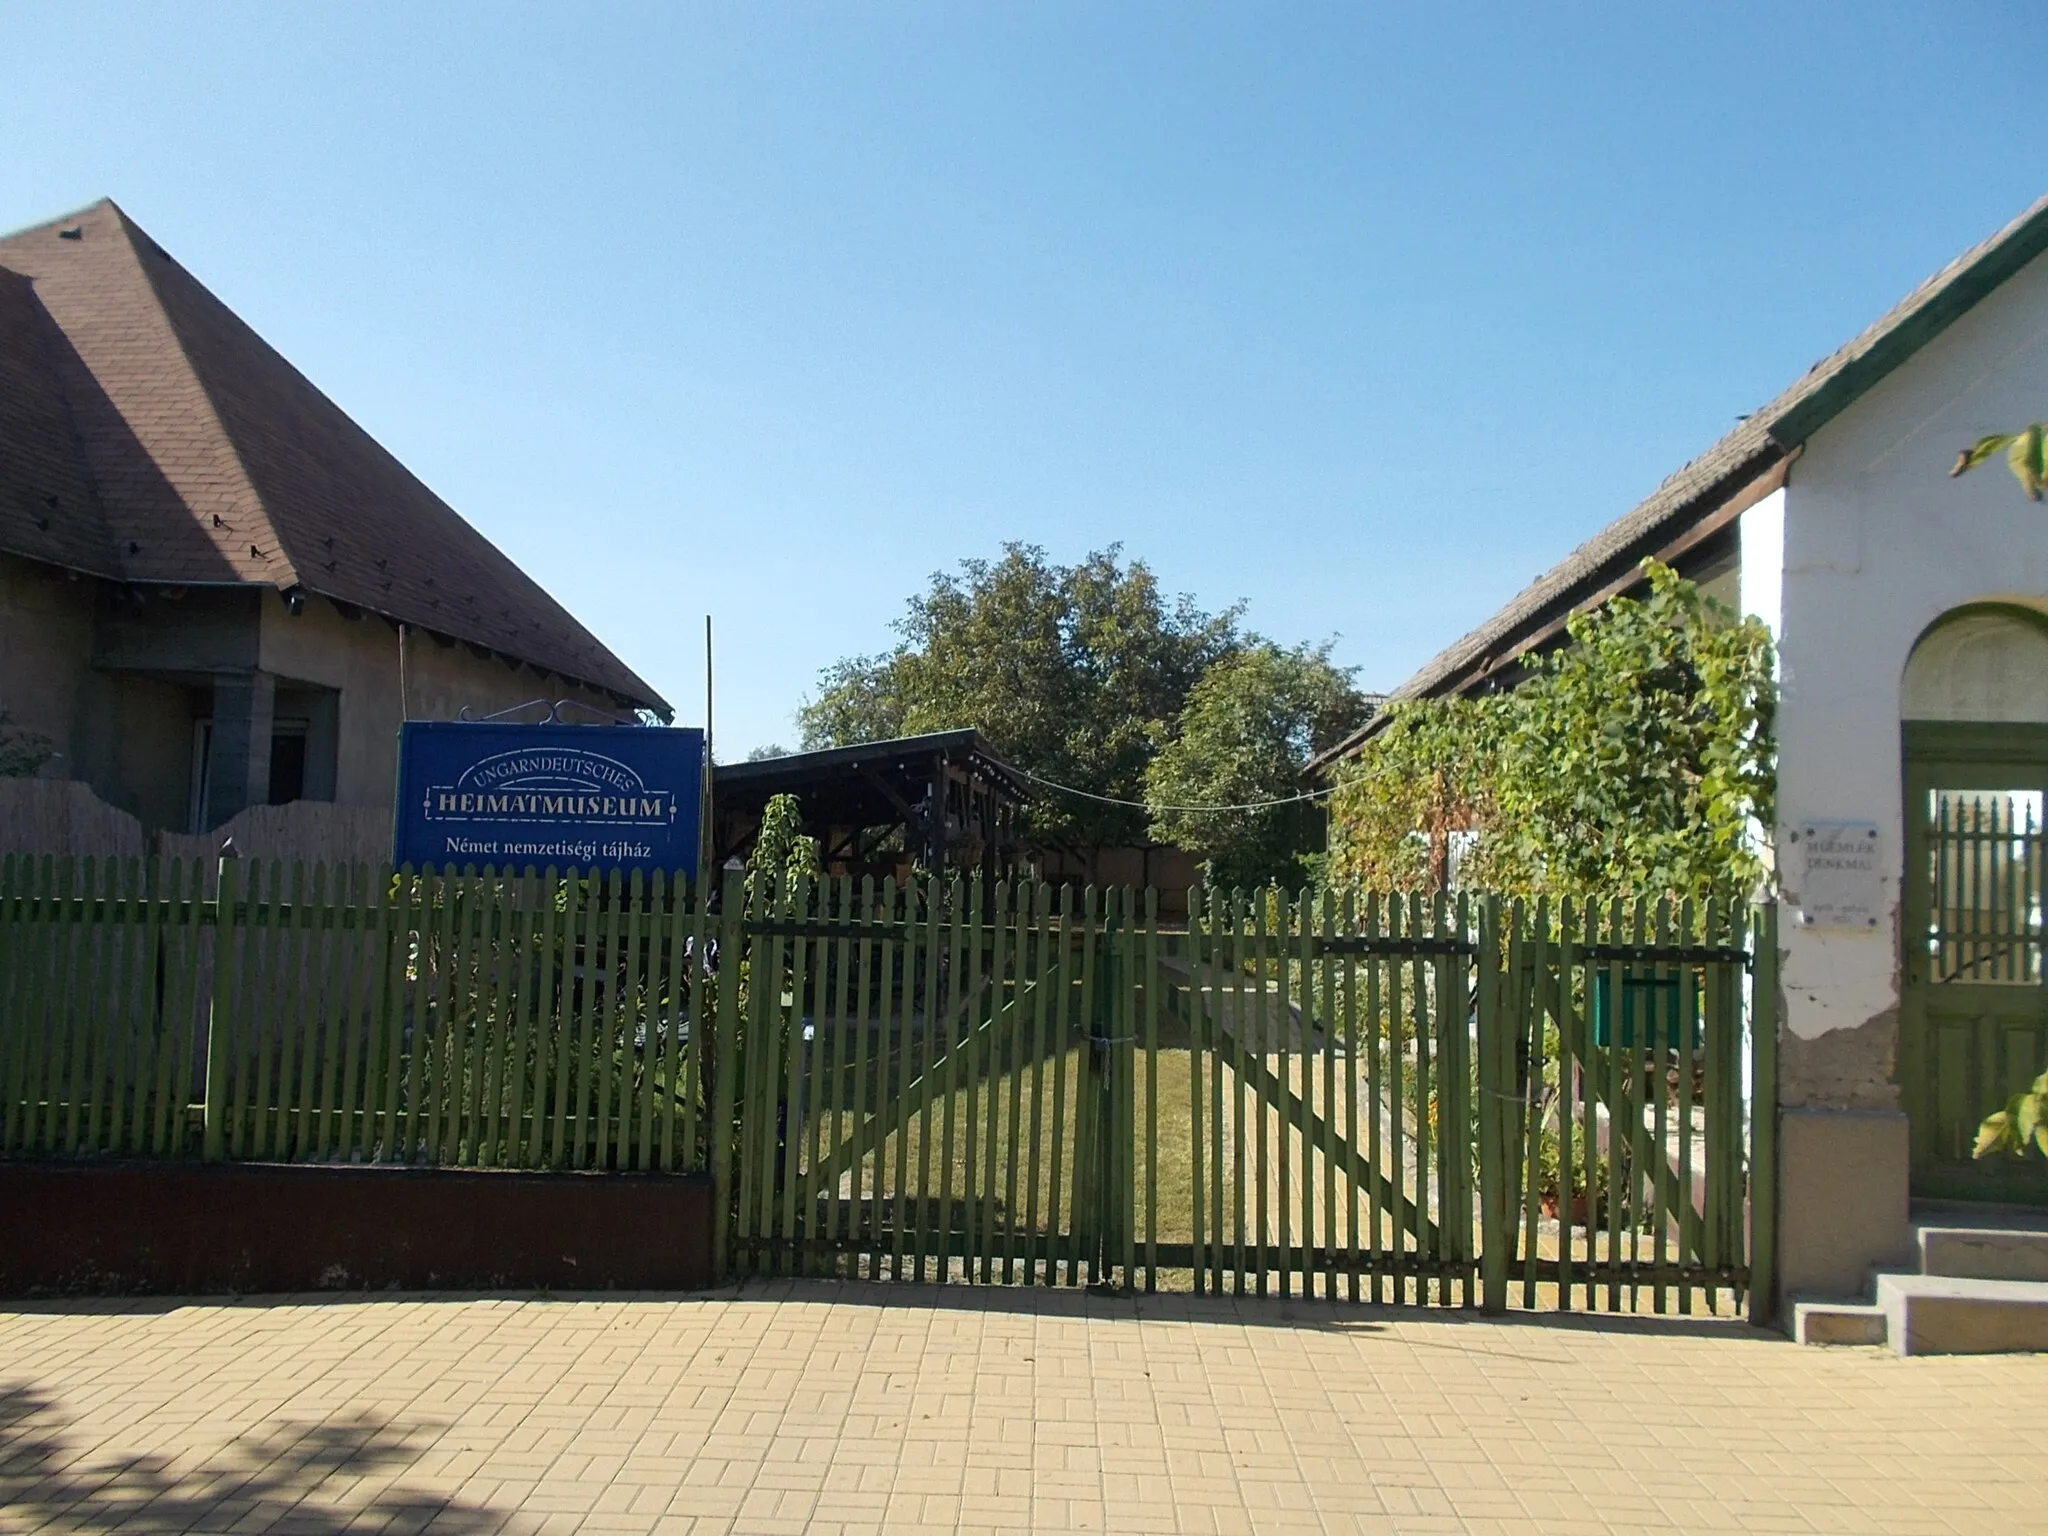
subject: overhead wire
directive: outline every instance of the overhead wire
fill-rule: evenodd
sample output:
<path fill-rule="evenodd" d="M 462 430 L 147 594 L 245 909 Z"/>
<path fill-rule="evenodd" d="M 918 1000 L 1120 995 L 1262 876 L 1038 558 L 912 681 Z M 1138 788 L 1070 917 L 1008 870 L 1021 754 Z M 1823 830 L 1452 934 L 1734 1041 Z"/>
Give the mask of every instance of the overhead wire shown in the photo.
<path fill-rule="evenodd" d="M 1098 803 L 1157 812 L 1192 814 L 1216 814 L 1262 810 L 1318 800 L 1335 793 L 1340 786 L 1334 785 L 1287 797 L 1230 805 L 1161 805 L 1100 794 L 1059 783 L 1021 768 L 1015 768 L 1017 774 L 1047 788 Z"/>

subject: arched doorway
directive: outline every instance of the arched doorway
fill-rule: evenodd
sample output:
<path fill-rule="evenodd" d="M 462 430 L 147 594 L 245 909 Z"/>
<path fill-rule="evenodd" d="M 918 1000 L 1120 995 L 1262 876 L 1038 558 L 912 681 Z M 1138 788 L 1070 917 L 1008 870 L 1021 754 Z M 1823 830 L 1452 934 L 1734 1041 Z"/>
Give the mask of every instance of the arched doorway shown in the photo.
<path fill-rule="evenodd" d="M 1902 686 L 1905 864 L 1901 911 L 1901 1007 L 1899 1081 L 1913 1133 L 1913 1193 L 1925 1197 L 2048 1203 L 2048 1160 L 1973 1159 L 1977 1125 L 2048 1066 L 2048 979 L 2044 972 L 2044 798 L 2048 798 L 2048 618 L 2022 604 L 1980 604 L 1948 614 L 1922 636 L 1908 661 Z"/>

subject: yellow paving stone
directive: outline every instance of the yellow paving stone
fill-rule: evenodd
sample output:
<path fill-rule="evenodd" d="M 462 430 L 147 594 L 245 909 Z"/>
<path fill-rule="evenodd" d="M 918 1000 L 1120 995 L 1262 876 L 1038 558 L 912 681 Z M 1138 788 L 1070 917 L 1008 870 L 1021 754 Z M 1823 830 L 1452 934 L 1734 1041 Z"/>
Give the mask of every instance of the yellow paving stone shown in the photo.
<path fill-rule="evenodd" d="M 0 1314 L 0 1532 L 76 1529 L 456 1533 L 967 1530 L 1293 1531 L 1966 1531 L 2031 1520 L 2048 1437 L 2048 1361 L 1901 1360 L 1873 1351 L 1806 1352 L 1735 1326 L 1514 1319 L 1222 1298 L 1103 1299 L 1069 1293 L 783 1281 L 700 1297 L 274 1299 L 228 1303 L 31 1305 Z"/>

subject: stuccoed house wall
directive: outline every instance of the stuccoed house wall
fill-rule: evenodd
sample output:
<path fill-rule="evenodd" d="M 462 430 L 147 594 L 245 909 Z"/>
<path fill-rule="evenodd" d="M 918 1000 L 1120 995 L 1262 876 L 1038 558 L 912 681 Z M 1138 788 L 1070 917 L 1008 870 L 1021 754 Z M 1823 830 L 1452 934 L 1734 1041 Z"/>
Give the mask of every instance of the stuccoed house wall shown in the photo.
<path fill-rule="evenodd" d="M 37 732 L 68 748 L 78 692 L 89 665 L 93 622 L 93 583 L 72 573 L 0 552 L 0 704 L 16 727 Z"/>
<path fill-rule="evenodd" d="M 1781 669 L 1778 852 L 1786 918 L 1782 926 L 1783 1271 L 1785 1293 L 1859 1291 L 1869 1266 L 1895 1259 L 1907 1241 L 1908 1139 L 1897 1079 L 1903 858 L 1902 685 L 1915 645 L 1943 616 L 1990 600 L 2048 609 L 2048 508 L 2027 499 L 1999 461 L 1956 481 L 1946 473 L 1961 446 L 2048 415 L 2048 258 L 2036 258 L 1809 440 L 1784 489 L 1748 511 L 1741 522 L 1743 608 L 1769 621 L 1777 636 Z M 1796 832 L 1808 824 L 1873 822 L 1879 834 L 1877 922 L 1858 926 L 1811 926 L 1803 921 L 1807 878 Z M 2016 695 L 2004 709 L 2038 709 Z"/>
<path fill-rule="evenodd" d="M 154 826 L 183 826 L 187 816 L 194 715 L 187 686 L 166 676 L 124 671 L 110 666 L 106 646 L 118 610 L 110 584 L 84 574 L 0 553 L 0 702 L 14 727 L 47 737 L 55 750 L 41 774 L 89 783 L 101 798 Z"/>
<path fill-rule="evenodd" d="M 296 800 L 389 816 L 401 719 L 487 715 L 534 699 L 593 702 L 608 720 L 636 702 L 662 710 L 658 695 L 115 206 L 108 200 L 0 239 L 0 708 L 56 746 L 44 775 L 82 783 L 158 838 L 219 829 L 245 811 Z M 0 830 L 42 827 L 60 844 L 80 831 L 64 821 L 76 797 L 56 796 L 0 818 Z M 407 624 L 405 698 L 401 701 L 399 619 Z"/>
<path fill-rule="evenodd" d="M 562 717 L 572 723 L 631 717 L 625 706 L 599 692 L 475 646 L 412 628 L 404 639 L 404 705 L 400 698 L 400 635 L 392 624 L 374 617 L 347 618 L 334 604 L 313 598 L 293 613 L 277 593 L 262 596 L 261 668 L 283 679 L 338 691 L 335 771 L 332 798 L 339 804 L 390 810 L 395 787 L 397 735 L 402 720 L 476 719 L 537 700 L 572 702 Z M 540 718 L 537 708 L 519 718 Z"/>
<path fill-rule="evenodd" d="M 565 719 L 618 718 L 625 708 L 609 696 L 480 648 L 413 629 L 405 639 L 405 710 L 400 701 L 400 635 L 391 621 L 355 615 L 316 595 L 291 606 L 274 590 L 251 587 L 137 595 L 90 576 L 0 553 L 0 700 L 15 727 L 47 737 L 55 750 L 37 777 L 78 782 L 107 807 L 133 818 L 143 846 L 178 855 L 214 850 L 229 827 L 189 837 L 195 724 L 214 708 L 209 675 L 254 670 L 275 679 L 274 718 L 308 723 L 307 775 L 302 808 L 255 806 L 266 815 L 242 816 L 238 846 L 253 856 L 363 858 L 366 846 L 387 848 L 401 719 L 475 718 L 540 699 L 573 701 Z M 128 836 L 100 848 L 92 839 L 106 820 L 89 805 L 0 783 L 8 803 L 0 817 L 0 852 L 130 852 Z M 337 819 L 326 808 L 345 807 L 360 814 Z"/>

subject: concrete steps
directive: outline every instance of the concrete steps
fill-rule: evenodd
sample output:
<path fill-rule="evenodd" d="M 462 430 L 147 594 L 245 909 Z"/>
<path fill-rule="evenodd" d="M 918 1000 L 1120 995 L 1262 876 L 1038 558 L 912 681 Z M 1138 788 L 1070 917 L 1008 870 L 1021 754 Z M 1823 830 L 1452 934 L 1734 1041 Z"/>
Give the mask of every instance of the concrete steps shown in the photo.
<path fill-rule="evenodd" d="M 1877 1280 L 1877 1306 L 1884 1311 L 1888 1340 L 1900 1355 L 2005 1353 L 2048 1350 L 2048 1282 L 1934 1275 L 1883 1275 Z"/>
<path fill-rule="evenodd" d="M 1877 1274 L 1872 1302 L 1805 1301 L 1795 1304 L 1793 1335 L 1798 1343 L 1820 1345 L 1875 1345 L 1888 1343 L 1901 1355 L 2048 1351 L 2048 1212 L 1962 1212 L 1913 1222 L 1919 1272 Z M 1989 1216 L 1983 1224 L 1959 1224 Z"/>
<path fill-rule="evenodd" d="M 2048 1231 L 1966 1227 L 1923 1227 L 1918 1232 L 1922 1274 L 1932 1276 L 1950 1276 L 1996 1280 L 2048 1281 Z"/>
<path fill-rule="evenodd" d="M 1882 1345 L 1888 1338 L 1888 1316 L 1883 1308 L 1873 1304 L 1822 1302 L 1798 1302 L 1794 1308 L 1794 1338 L 1798 1344 L 1835 1346 Z"/>

